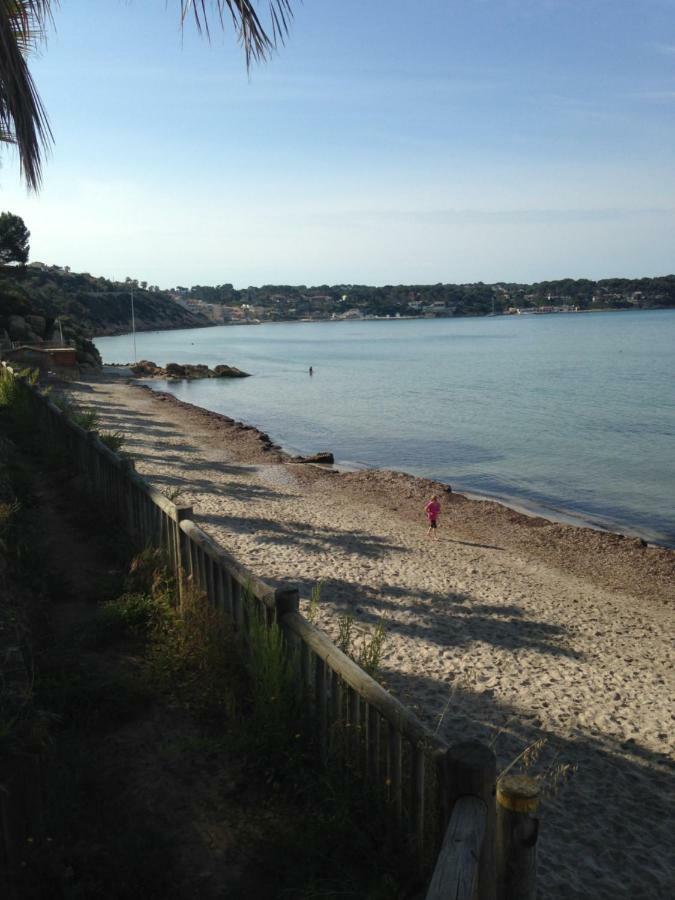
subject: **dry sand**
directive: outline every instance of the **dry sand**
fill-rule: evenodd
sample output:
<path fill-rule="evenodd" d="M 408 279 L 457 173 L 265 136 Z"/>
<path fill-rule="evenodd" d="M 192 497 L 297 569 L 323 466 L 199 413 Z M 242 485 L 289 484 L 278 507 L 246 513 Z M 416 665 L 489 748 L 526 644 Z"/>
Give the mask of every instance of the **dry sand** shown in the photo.
<path fill-rule="evenodd" d="M 197 522 L 264 580 L 297 584 L 304 599 L 319 579 L 323 582 L 319 625 L 335 637 L 337 616 L 349 610 L 365 631 L 386 618 L 387 635 L 382 682 L 449 742 L 477 738 L 494 744 L 500 769 L 539 737 L 548 740 L 532 773 L 565 763 L 579 767 L 572 780 L 546 800 L 540 817 L 540 898 L 672 898 L 675 894 L 673 847 L 673 696 L 672 613 L 675 596 L 675 551 L 649 547 L 641 541 L 529 517 L 497 504 L 443 493 L 438 543 L 427 541 L 422 507 L 435 485 L 387 470 L 345 473 L 294 464 L 255 430 L 129 382 L 109 371 L 102 377 L 73 385 L 77 401 L 98 409 L 105 428 L 126 433 L 126 448 L 136 459 L 137 470 L 162 491 L 181 490 L 179 502 L 193 505 Z"/>

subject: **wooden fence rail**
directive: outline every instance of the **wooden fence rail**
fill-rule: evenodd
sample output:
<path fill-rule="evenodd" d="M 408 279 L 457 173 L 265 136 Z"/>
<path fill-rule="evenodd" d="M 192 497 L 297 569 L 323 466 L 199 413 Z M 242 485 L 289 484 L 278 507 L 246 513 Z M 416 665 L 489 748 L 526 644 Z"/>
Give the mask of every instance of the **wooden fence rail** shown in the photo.
<path fill-rule="evenodd" d="M 112 452 L 96 434 L 79 427 L 40 391 L 24 381 L 32 412 L 32 423 L 46 447 L 65 453 L 82 480 L 83 489 L 119 521 L 139 544 L 163 549 L 180 586 L 192 583 L 246 635 L 252 614 L 257 610 L 269 625 L 279 625 L 292 658 L 298 660 L 298 679 L 315 723 L 317 745 L 323 761 L 336 757 L 387 805 L 393 830 L 416 856 L 421 874 L 435 869 L 426 900 L 457 898 L 496 900 L 496 849 L 495 758 L 491 750 L 482 744 L 460 744 L 450 747 L 300 614 L 298 591 L 292 584 L 275 587 L 255 576 L 194 523 L 192 509 L 174 503 L 135 473 L 133 462 Z M 5 362 L 6 376 L 19 377 Z"/>

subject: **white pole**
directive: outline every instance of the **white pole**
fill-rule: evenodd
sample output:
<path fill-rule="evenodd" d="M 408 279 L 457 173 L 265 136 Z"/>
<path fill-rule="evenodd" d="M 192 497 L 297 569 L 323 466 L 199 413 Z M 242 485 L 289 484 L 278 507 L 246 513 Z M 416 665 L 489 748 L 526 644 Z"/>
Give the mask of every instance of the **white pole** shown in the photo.
<path fill-rule="evenodd" d="M 134 302 L 134 297 L 133 286 L 131 292 L 131 311 L 132 327 L 133 343 L 134 361 L 136 364 L 137 360 L 136 340 L 135 329 Z"/>
<path fill-rule="evenodd" d="M 60 335 L 60 339 L 61 347 L 64 347 L 64 342 L 62 328 L 61 322 L 60 318 L 56 321 L 58 321 Z"/>

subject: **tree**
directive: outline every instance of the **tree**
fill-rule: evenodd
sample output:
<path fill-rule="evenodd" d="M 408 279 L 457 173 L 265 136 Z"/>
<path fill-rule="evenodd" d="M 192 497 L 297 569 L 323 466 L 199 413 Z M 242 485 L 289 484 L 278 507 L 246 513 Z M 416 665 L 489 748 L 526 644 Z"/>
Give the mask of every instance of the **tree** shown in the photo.
<path fill-rule="evenodd" d="M 30 234 L 22 218 L 9 212 L 3 212 L 0 216 L 0 265 L 6 265 L 13 262 L 24 264 L 28 261 Z"/>
<path fill-rule="evenodd" d="M 46 28 L 52 17 L 52 10 L 59 0 L 0 0 L 0 141 L 17 145 L 22 175 L 29 189 L 37 191 L 40 187 L 44 155 L 54 140 L 45 111 L 37 92 L 26 60 L 32 50 L 44 41 Z M 253 60 L 265 60 L 284 38 L 292 15 L 291 0 L 266 0 L 270 24 L 266 30 L 255 8 L 262 4 L 256 0 L 201 0 L 179 0 L 181 26 L 191 17 L 199 33 L 210 36 L 208 5 L 222 28 L 226 27 L 227 13 L 243 47 L 247 69 Z"/>

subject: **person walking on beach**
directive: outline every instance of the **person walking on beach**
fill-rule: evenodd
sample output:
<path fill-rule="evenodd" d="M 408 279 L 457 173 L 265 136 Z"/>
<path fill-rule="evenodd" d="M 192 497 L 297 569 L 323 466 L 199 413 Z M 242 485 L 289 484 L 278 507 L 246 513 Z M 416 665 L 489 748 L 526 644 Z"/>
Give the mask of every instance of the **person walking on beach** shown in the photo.
<path fill-rule="evenodd" d="M 437 495 L 433 495 L 425 507 L 425 513 L 429 524 L 429 528 L 427 534 L 427 539 L 433 535 L 433 539 L 437 541 L 437 522 L 441 507 Z"/>
<path fill-rule="evenodd" d="M 309 368 L 309 375 L 312 376 L 313 374 L 313 368 L 311 365 Z"/>

